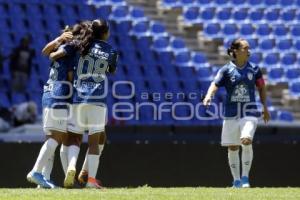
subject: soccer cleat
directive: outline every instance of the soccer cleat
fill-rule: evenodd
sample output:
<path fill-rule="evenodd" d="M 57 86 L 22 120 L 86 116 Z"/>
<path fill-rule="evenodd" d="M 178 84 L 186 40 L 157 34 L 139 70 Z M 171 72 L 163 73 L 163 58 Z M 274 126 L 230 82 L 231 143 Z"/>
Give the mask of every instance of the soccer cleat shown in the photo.
<path fill-rule="evenodd" d="M 27 176 L 27 180 L 32 183 L 34 183 L 38 185 L 42 188 L 46 188 L 50 189 L 55 188 L 55 185 L 47 181 L 44 176 L 40 173 L 36 172 L 29 172 Z"/>
<path fill-rule="evenodd" d="M 235 188 L 241 188 L 242 184 L 241 186 L 241 181 L 239 180 L 234 180 L 233 185 L 232 187 Z"/>
<path fill-rule="evenodd" d="M 86 188 L 102 189 L 104 188 L 100 185 L 99 186 L 99 181 L 97 179 L 90 177 L 89 176 L 86 186 Z"/>
<path fill-rule="evenodd" d="M 67 188 L 73 188 L 75 179 L 76 171 L 77 170 L 68 170 L 66 176 L 64 180 L 64 187 Z"/>
<path fill-rule="evenodd" d="M 250 187 L 249 178 L 246 176 L 242 176 L 241 179 L 242 188 L 249 188 Z"/>
<path fill-rule="evenodd" d="M 88 172 L 84 170 L 82 170 L 78 176 L 78 180 L 79 184 L 84 185 L 87 183 L 88 179 Z"/>

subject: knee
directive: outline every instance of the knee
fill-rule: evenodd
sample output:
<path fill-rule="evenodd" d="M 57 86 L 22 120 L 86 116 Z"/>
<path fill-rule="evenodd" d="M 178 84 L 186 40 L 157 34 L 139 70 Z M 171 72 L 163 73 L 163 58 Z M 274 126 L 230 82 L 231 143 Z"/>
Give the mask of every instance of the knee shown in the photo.
<path fill-rule="evenodd" d="M 252 140 L 249 138 L 242 138 L 241 140 L 241 144 L 244 145 L 251 145 L 252 144 Z"/>
<path fill-rule="evenodd" d="M 232 151 L 236 151 L 239 150 L 239 146 L 228 146 L 228 150 Z"/>

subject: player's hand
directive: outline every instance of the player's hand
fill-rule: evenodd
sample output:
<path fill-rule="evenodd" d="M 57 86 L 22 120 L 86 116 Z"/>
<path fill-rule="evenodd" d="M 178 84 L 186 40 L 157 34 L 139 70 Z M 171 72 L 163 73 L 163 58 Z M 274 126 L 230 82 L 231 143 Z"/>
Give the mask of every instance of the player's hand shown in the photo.
<path fill-rule="evenodd" d="M 57 41 L 61 43 L 62 42 L 67 42 L 73 39 L 73 36 L 72 32 L 65 32 L 61 34 L 57 39 Z"/>
<path fill-rule="evenodd" d="M 203 105 L 207 107 L 211 105 L 211 102 L 212 98 L 208 95 L 207 94 L 203 100 Z"/>
<path fill-rule="evenodd" d="M 263 114 L 263 119 L 265 123 L 266 124 L 270 119 L 270 114 L 267 107 L 265 105 L 264 110 L 262 114 Z"/>

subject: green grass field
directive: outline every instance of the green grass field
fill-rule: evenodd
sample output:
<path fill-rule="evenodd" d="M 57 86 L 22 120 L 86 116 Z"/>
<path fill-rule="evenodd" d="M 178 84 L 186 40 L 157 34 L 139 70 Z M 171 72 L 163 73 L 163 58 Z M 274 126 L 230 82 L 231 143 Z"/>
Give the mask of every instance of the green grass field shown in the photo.
<path fill-rule="evenodd" d="M 0 200 L 95 200 L 99 199 L 104 200 L 131 200 L 135 199 L 140 200 L 203 200 L 300 200 L 300 188 L 259 188 L 243 189 L 221 188 L 162 188 L 140 187 L 131 189 L 125 188 L 111 189 L 109 188 L 101 190 L 89 189 L 75 189 L 71 190 L 63 189 L 50 190 L 40 189 L 0 189 Z"/>

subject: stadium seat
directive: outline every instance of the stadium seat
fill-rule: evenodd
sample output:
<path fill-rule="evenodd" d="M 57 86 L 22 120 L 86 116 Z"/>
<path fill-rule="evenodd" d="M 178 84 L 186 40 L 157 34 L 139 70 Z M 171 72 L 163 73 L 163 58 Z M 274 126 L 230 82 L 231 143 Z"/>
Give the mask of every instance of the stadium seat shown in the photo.
<path fill-rule="evenodd" d="M 283 8 L 290 7 L 295 5 L 295 1 L 297 0 L 280 0 L 280 4 Z"/>
<path fill-rule="evenodd" d="M 285 22 L 293 22 L 291 21 L 295 20 L 296 16 L 296 9 L 282 9 L 281 12 L 282 10 L 281 16 L 281 20 L 283 20 Z M 286 0 L 282 1 L 280 2 L 286 2 Z"/>
<path fill-rule="evenodd" d="M 203 53 L 197 52 L 192 52 L 191 56 L 192 58 L 192 63 L 195 68 L 204 67 L 208 66 L 207 60 L 205 55 Z"/>
<path fill-rule="evenodd" d="M 178 71 L 178 76 L 181 80 L 185 80 L 190 79 L 188 80 L 196 79 L 195 72 L 195 68 L 193 67 L 182 67 L 178 66 L 180 67 L 176 67 L 177 73 Z"/>
<path fill-rule="evenodd" d="M 126 6 L 115 6 L 117 7 L 113 7 L 111 13 L 109 17 L 109 20 L 116 21 L 114 22 L 119 23 L 123 21 L 130 21 L 130 18 L 128 12 L 128 7 Z"/>
<path fill-rule="evenodd" d="M 294 46 L 293 44 L 294 50 L 299 51 L 300 51 L 300 38 L 294 40 Z M 300 63 L 299 62 L 299 64 L 300 64 Z"/>
<path fill-rule="evenodd" d="M 233 19 L 236 21 L 242 21 L 247 19 L 248 15 L 248 9 L 246 8 L 237 8 L 239 9 L 234 9 L 233 14 Z"/>
<path fill-rule="evenodd" d="M 212 70 L 211 67 L 200 67 L 202 68 L 197 68 L 197 71 L 196 71 L 198 79 L 205 80 L 212 80 L 213 76 Z"/>
<path fill-rule="evenodd" d="M 281 63 L 284 65 L 294 65 L 296 63 L 297 59 L 297 55 L 294 53 L 286 53 L 282 55 L 281 59 Z"/>
<path fill-rule="evenodd" d="M 138 22 L 133 23 L 132 28 L 129 34 L 139 38 L 140 37 L 146 36 L 150 36 L 150 32 L 148 31 L 149 27 L 149 26 L 148 22 L 142 21 Z"/>
<path fill-rule="evenodd" d="M 264 62 L 266 66 L 267 67 L 271 67 L 279 63 L 280 58 L 279 53 L 270 53 L 266 54 L 264 58 Z"/>
<path fill-rule="evenodd" d="M 292 67 L 285 69 L 285 76 L 287 80 L 294 80 L 300 78 L 300 68 L 296 66 L 295 66 L 293 67 Z"/>
<path fill-rule="evenodd" d="M 300 23 L 292 25 L 291 25 L 290 29 L 290 33 L 293 38 L 295 38 L 300 37 Z"/>
<path fill-rule="evenodd" d="M 245 37 L 247 40 L 249 44 L 251 50 L 253 50 L 257 48 L 258 46 L 258 39 L 254 37 Z"/>
<path fill-rule="evenodd" d="M 257 26 L 256 33 L 258 37 L 268 37 L 271 33 L 272 29 L 271 29 L 269 24 L 268 23 L 264 23 L 262 24 L 258 24 Z"/>
<path fill-rule="evenodd" d="M 212 38 L 216 38 L 220 37 L 220 35 L 221 27 L 219 23 L 207 23 L 209 24 L 204 24 L 204 35 L 207 37 Z"/>
<path fill-rule="evenodd" d="M 201 22 L 205 23 L 209 23 L 208 22 L 213 20 L 215 16 L 215 11 L 216 9 L 211 7 L 207 7 L 202 10 L 201 8 L 200 16 Z"/>
<path fill-rule="evenodd" d="M 176 66 L 187 67 L 191 66 L 190 57 L 190 52 L 180 52 L 177 54 L 175 54 L 175 63 L 174 63 Z"/>
<path fill-rule="evenodd" d="M 277 9 L 268 9 L 270 8 L 266 9 L 265 14 L 265 20 L 268 22 L 273 23 L 278 21 L 280 17 L 280 10 L 276 8 Z"/>
<path fill-rule="evenodd" d="M 278 50 L 283 51 L 288 51 L 292 49 L 293 47 L 293 43 L 292 39 L 277 39 L 277 45 L 276 45 Z"/>
<path fill-rule="evenodd" d="M 200 22 L 198 18 L 199 16 L 199 8 L 197 7 L 189 7 L 191 8 L 184 9 L 183 12 L 183 17 L 185 25 L 191 25 L 196 24 Z"/>
<path fill-rule="evenodd" d="M 248 0 L 249 5 L 252 7 L 256 7 L 261 5 L 262 3 L 262 1 L 260 0 Z"/>
<path fill-rule="evenodd" d="M 166 31 L 165 27 L 162 23 L 154 21 L 151 21 L 150 24 L 150 28 L 151 34 L 153 38 L 162 37 L 169 37 L 169 35 Z"/>
<path fill-rule="evenodd" d="M 242 37 L 245 37 L 252 36 L 252 35 L 255 31 L 255 27 L 252 25 L 254 24 L 248 23 L 244 24 L 241 24 L 240 27 L 240 34 L 244 36 Z"/>
<path fill-rule="evenodd" d="M 270 51 L 274 50 L 275 44 L 276 46 L 275 41 L 275 39 L 271 39 L 267 38 L 265 39 L 261 39 L 260 42 L 259 47 L 262 51 L 266 52 L 264 51 Z"/>
<path fill-rule="evenodd" d="M 260 22 L 264 17 L 264 10 L 262 9 L 252 8 L 251 10 L 250 8 L 249 15 L 249 19 L 254 22 Z M 256 0 L 260 2 L 262 1 L 258 0 Z"/>
<path fill-rule="evenodd" d="M 232 0 L 231 4 L 237 7 L 243 7 L 247 2 L 247 0 Z"/>
<path fill-rule="evenodd" d="M 222 29 L 223 33 L 225 36 L 226 37 L 232 37 L 232 38 L 236 37 L 236 35 L 238 32 L 238 26 L 234 23 L 225 23 Z"/>
<path fill-rule="evenodd" d="M 209 7 L 213 5 L 213 1 L 211 0 L 196 0 L 196 4 L 200 5 L 198 6 L 202 8 L 205 7 Z"/>
<path fill-rule="evenodd" d="M 251 52 L 250 61 L 251 62 L 253 62 L 255 64 L 260 64 L 262 62 L 263 58 L 263 57 L 262 53 L 258 52 Z"/>
<path fill-rule="evenodd" d="M 288 34 L 289 30 L 284 24 L 276 24 L 278 25 L 274 25 L 272 26 L 273 30 L 273 34 L 274 34 L 276 38 L 281 38 L 279 37 L 283 38 L 282 37 L 286 38 L 287 34 Z"/>
<path fill-rule="evenodd" d="M 164 37 L 158 37 L 160 38 L 156 38 L 154 39 L 152 48 L 156 51 L 170 51 L 169 43 L 169 39 Z"/>
<path fill-rule="evenodd" d="M 182 38 L 178 38 L 174 37 L 172 39 L 171 37 L 170 44 L 170 45 L 174 53 L 176 54 L 177 53 L 186 52 L 189 50 L 186 47 L 184 40 Z"/>
<path fill-rule="evenodd" d="M 267 73 L 268 71 L 268 79 L 269 83 L 273 83 L 282 82 L 284 81 L 284 76 L 285 78 L 284 73 L 285 75 L 284 70 L 284 69 L 280 67 L 275 67 L 271 68 L 268 68 Z"/>
<path fill-rule="evenodd" d="M 296 79 L 296 80 L 288 82 L 289 84 L 289 92 L 291 96 L 296 97 L 300 97 L 300 80 L 298 79 Z"/>
<path fill-rule="evenodd" d="M 292 113 L 288 111 L 284 110 L 280 110 L 276 113 L 278 113 L 278 118 L 277 116 L 278 120 L 289 122 L 295 121 L 294 120 L 294 118 Z"/>
<path fill-rule="evenodd" d="M 129 11 L 131 19 L 133 20 L 131 21 L 138 22 L 145 22 L 147 21 L 147 17 L 145 17 L 144 10 L 142 8 L 136 7 L 130 7 Z"/>
<path fill-rule="evenodd" d="M 25 93 L 13 92 L 11 92 L 11 95 L 12 105 L 21 104 L 19 103 L 27 102 L 28 100 Z"/>
<path fill-rule="evenodd" d="M 223 8 L 218 10 L 217 9 L 216 18 L 218 21 L 228 21 L 231 17 L 231 10 L 233 9 L 229 8 Z"/>

